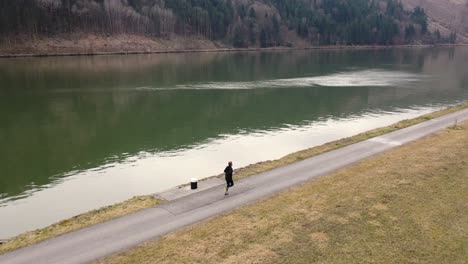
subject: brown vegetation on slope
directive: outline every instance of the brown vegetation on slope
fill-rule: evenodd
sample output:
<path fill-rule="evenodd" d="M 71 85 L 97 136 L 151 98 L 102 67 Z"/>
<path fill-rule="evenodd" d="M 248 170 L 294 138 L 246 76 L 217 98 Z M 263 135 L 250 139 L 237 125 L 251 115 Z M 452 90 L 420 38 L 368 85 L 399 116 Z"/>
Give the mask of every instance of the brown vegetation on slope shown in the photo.
<path fill-rule="evenodd" d="M 91 34 L 77 33 L 70 36 L 42 37 L 38 37 L 33 41 L 12 40 L 12 43 L 0 43 L 0 55 L 19 54 L 68 54 L 66 53 L 80 54 L 119 53 L 150 52 L 165 50 L 196 50 L 224 48 L 223 44 L 200 37 L 184 37 L 175 35 L 170 38 L 152 38 L 140 35 L 136 35 L 124 34 L 107 36 Z"/>
<path fill-rule="evenodd" d="M 425 9 L 426 13 L 428 14 L 429 30 L 434 31 L 439 30 L 443 36 L 447 37 L 452 32 L 456 32 L 458 35 L 458 43 L 468 43 L 468 0 L 401 0 L 406 9 L 412 10 L 418 5 Z"/>

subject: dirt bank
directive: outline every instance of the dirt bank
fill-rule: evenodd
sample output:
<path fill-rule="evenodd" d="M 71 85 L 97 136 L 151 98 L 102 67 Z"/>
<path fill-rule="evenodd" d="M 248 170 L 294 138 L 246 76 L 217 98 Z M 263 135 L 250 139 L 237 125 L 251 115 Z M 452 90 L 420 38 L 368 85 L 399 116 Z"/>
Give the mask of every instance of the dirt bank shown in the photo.
<path fill-rule="evenodd" d="M 67 37 L 37 38 L 31 41 L 19 38 L 0 43 L 0 58 L 17 57 L 69 56 L 92 55 L 133 54 L 166 53 L 201 52 L 221 52 L 244 51 L 279 50 L 316 49 L 377 49 L 401 47 L 429 47 L 432 45 L 410 45 L 374 46 L 370 45 L 354 46 L 332 45 L 334 46 L 311 46 L 304 42 L 298 42 L 292 47 L 282 47 L 260 48 L 256 47 L 244 48 L 234 48 L 226 45 L 220 42 L 211 41 L 201 37 L 183 37 L 175 35 L 168 38 L 152 38 L 139 35 L 127 35 L 107 36 L 77 34 Z M 442 46 L 458 46 L 456 45 L 439 45 Z"/>
<path fill-rule="evenodd" d="M 37 38 L 32 41 L 20 38 L 1 43 L 0 46 L 0 56 L 31 56 L 76 55 L 109 54 L 144 53 L 171 50 L 200 50 L 205 49 L 210 50 L 214 49 L 225 48 L 223 44 L 202 38 L 193 37 L 187 38 L 179 36 L 172 36 L 169 38 L 152 38 L 139 35 L 127 35 L 105 36 L 82 34 L 75 34 L 65 37 Z"/>

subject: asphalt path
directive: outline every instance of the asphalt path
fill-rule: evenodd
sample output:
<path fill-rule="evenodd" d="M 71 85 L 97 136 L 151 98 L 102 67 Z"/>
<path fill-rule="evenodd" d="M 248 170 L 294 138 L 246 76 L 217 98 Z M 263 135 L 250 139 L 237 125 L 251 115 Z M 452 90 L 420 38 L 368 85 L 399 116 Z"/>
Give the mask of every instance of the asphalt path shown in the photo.
<path fill-rule="evenodd" d="M 429 135 L 452 125 L 456 122 L 463 122 L 468 120 L 468 108 L 464 110 L 431 120 L 381 136 L 335 150 L 324 153 L 302 161 L 253 176 L 238 180 L 228 196 L 224 196 L 224 185 L 220 185 L 175 199 L 157 207 L 147 209 L 103 223 L 53 238 L 31 246 L 0 255 L 0 263 L 10 264 L 25 263 L 86 263 L 135 246 L 142 242 L 160 237 L 168 233 L 189 225 L 211 218 L 215 216 L 303 183 L 312 179 L 329 173 L 377 154 Z"/>

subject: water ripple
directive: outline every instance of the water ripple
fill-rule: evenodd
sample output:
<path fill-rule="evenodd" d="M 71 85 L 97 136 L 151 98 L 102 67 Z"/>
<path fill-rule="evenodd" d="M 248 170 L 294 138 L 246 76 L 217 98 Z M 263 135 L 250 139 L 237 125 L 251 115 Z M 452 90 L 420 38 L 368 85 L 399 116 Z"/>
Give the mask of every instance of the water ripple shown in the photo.
<path fill-rule="evenodd" d="M 373 70 L 365 70 L 361 71 L 356 71 L 335 73 L 330 75 L 320 76 L 283 79 L 279 79 L 245 82 L 216 82 L 200 83 L 180 85 L 170 88 L 138 87 L 138 90 L 156 90 L 191 89 L 195 90 L 232 89 L 240 90 L 245 89 L 277 88 L 298 87 L 312 87 L 316 86 L 335 87 L 355 87 L 372 86 L 377 87 L 402 86 L 422 80 L 424 77 L 423 75 L 410 73 L 399 71 Z"/>

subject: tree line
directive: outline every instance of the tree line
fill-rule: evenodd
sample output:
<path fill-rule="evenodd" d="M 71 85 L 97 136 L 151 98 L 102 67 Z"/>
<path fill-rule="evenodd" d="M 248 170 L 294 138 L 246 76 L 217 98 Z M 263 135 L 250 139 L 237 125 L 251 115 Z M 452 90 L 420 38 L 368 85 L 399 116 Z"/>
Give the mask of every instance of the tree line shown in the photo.
<path fill-rule="evenodd" d="M 128 34 L 138 34 L 154 37 L 168 37 L 172 34 L 191 36 L 199 35 L 211 40 L 217 40 L 236 47 L 292 45 L 290 38 L 291 33 L 313 45 L 333 45 L 338 44 L 347 45 L 408 43 L 418 39 L 428 39 L 427 16 L 423 8 L 418 7 L 411 11 L 404 10 L 402 4 L 395 0 L 244 0 L 13 0 L 0 1 L 0 38 L 4 40 L 17 37 L 30 38 L 37 36 L 55 36 L 79 32 L 105 35 Z"/>

